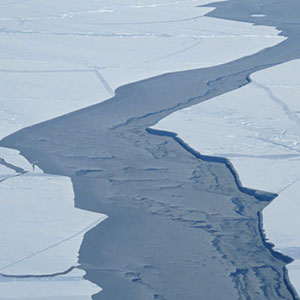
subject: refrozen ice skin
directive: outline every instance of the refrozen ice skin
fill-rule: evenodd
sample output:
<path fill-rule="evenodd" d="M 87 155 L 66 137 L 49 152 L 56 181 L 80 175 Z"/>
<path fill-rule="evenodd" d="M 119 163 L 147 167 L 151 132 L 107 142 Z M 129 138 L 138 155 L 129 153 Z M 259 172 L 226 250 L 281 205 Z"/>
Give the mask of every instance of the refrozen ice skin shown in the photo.
<path fill-rule="evenodd" d="M 300 85 L 299 72 L 300 60 L 294 60 L 251 75 L 252 83 L 240 89 L 217 97 L 207 102 L 201 103 L 174 113 L 157 123 L 153 128 L 161 130 L 176 132 L 178 136 L 194 149 L 205 155 L 224 157 L 229 159 L 236 171 L 243 186 L 280 194 L 263 212 L 264 228 L 268 239 L 275 244 L 275 249 L 294 258 L 294 262 L 288 266 L 289 276 L 296 289 L 300 293 L 300 244 L 299 229 L 300 195 L 299 191 L 300 185 L 300 156 L 300 101 L 299 97 Z"/>

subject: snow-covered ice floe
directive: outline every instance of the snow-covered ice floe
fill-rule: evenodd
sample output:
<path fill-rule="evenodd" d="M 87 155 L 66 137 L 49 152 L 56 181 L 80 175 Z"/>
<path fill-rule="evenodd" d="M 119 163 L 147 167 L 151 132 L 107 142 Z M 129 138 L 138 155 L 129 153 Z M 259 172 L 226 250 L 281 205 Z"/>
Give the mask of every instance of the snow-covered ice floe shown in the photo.
<path fill-rule="evenodd" d="M 59 91 L 60 87 L 67 85 L 74 87 L 72 94 L 76 95 L 76 90 L 86 86 L 87 96 L 92 92 L 96 93 L 91 104 L 108 98 L 116 88 L 122 85 L 164 73 L 206 67 L 224 63 L 252 54 L 262 49 L 275 45 L 284 39 L 275 28 L 264 26 L 254 26 L 249 23 L 218 19 L 204 16 L 214 8 L 196 6 L 216 1 L 200 0 L 181 1 L 163 0 L 149 0 L 141 2 L 136 0 L 112 1 L 52 1 L 46 4 L 36 0 L 29 0 L 24 3 L 13 3 L 0 10 L 1 65 L 0 82 L 14 88 L 13 98 L 22 97 L 18 91 L 23 93 L 24 98 L 39 98 L 48 94 L 53 101 L 53 90 Z M 32 92 L 29 85 L 36 87 L 35 91 L 40 91 L 40 95 Z M 58 82 L 57 89 L 55 84 L 50 86 L 51 82 Z M 27 88 L 23 92 L 23 84 L 27 84 Z M 13 72 L 8 77 L 7 71 Z M 30 73 L 16 73 L 25 71 Z M 49 86 L 44 87 L 46 81 Z"/>
<path fill-rule="evenodd" d="M 78 264 L 77 259 L 78 253 L 84 234 L 107 217 L 103 215 L 74 208 L 74 194 L 71 180 L 67 177 L 44 174 L 37 166 L 33 171 L 31 165 L 15 150 L 0 148 L 0 152 L 3 159 L 9 166 L 20 168 L 11 175 L 12 169 L 4 166 L 0 170 L 0 178 L 3 178 L 0 187 L 0 239 L 3 246 L 0 250 L 0 299 L 90 299 L 90 295 L 100 292 L 100 288 L 83 279 L 84 271 L 74 269 L 64 275 L 54 275 L 58 273 L 63 273 L 72 267 Z M 18 278 L 23 275 L 27 278 Z"/>
<path fill-rule="evenodd" d="M 34 275 L 47 274 L 62 272 L 77 264 L 77 255 L 84 233 L 102 221 L 105 217 L 95 213 L 74 208 L 74 195 L 71 180 L 67 177 L 58 176 L 45 174 L 38 171 L 36 172 L 29 172 L 20 176 L 16 176 L 2 183 L 0 187 L 1 193 L 0 206 L 1 204 L 0 217 L 1 223 L 6 225 L 0 227 L 1 242 L 4 246 L 0 251 L 0 273 L 13 275 L 26 274 Z"/>
<path fill-rule="evenodd" d="M 246 23 L 210 18 L 204 15 L 213 9 L 196 6 L 215 1 L 199 0 L 146 0 L 142 2 L 136 0 L 112 1 L 72 0 L 43 2 L 36 0 L 14 2 L 2 1 L 0 5 L 0 37 L 1 41 L 0 56 L 0 138 L 27 127 L 108 99 L 113 95 L 116 88 L 125 84 L 164 73 L 212 66 L 234 60 L 280 43 L 283 39 L 275 28 Z M 75 264 L 80 243 L 86 228 L 101 221 L 105 216 L 74 209 L 72 186 L 68 178 L 48 175 L 30 164 L 15 150 L 0 148 L 0 184 L 1 200 L 0 210 L 4 217 L 0 219 L 1 234 L 0 243 L 7 243 L 7 247 L 1 250 L 1 272 L 14 275 L 56 273 Z M 39 281 L 35 279 L 10 282 L 0 280 L 0 295 L 9 295 L 8 289 L 17 293 L 16 289 L 38 290 L 40 294 L 31 292 L 31 300 L 34 293 L 41 300 L 52 285 L 60 285 L 56 292 L 62 291 L 66 281 Z M 76 290 L 82 286 L 86 298 L 94 292 L 94 285 L 86 283 L 76 286 Z M 70 236 L 75 236 L 64 243 L 58 244 Z M 13 216 L 9 220 L 6 214 Z M 57 299 L 64 299 L 62 294 Z M 24 293 L 22 299 L 27 299 Z"/>
<path fill-rule="evenodd" d="M 152 128 L 161 130 L 174 132 L 190 146 L 202 154 L 228 158 L 231 162 L 237 173 L 243 186 L 280 194 L 263 212 L 263 219 L 266 236 L 275 245 L 275 249 L 294 258 L 294 262 L 288 265 L 289 276 L 295 288 L 300 294 L 300 236 L 299 232 L 300 224 L 299 218 L 300 208 L 300 72 L 300 60 L 294 60 L 251 75 L 252 82 L 246 86 L 236 90 L 174 113 L 159 122 Z"/>

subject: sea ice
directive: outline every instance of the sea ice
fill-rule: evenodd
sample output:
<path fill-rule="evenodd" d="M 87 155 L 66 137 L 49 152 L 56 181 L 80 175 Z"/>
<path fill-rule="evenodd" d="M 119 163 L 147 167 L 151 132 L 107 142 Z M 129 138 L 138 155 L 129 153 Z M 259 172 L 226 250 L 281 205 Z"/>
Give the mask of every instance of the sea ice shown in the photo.
<path fill-rule="evenodd" d="M 55 273 L 64 271 L 70 267 L 77 264 L 77 255 L 84 233 L 96 225 L 106 217 L 103 215 L 74 208 L 74 195 L 71 180 L 66 177 L 30 172 L 20 176 L 11 178 L 0 185 L 1 195 L 0 205 L 1 205 L 0 215 L 1 223 L 6 225 L 0 228 L 1 243 L 6 246 L 1 248 L 0 263 L 0 273 L 15 274 L 29 274 L 34 275 Z"/>
<path fill-rule="evenodd" d="M 197 8 L 195 6 L 215 1 L 180 0 L 140 1 L 135 0 L 115 1 L 84 1 L 72 0 L 43 2 L 36 0 L 10 2 L 2 1 L 0 5 L 0 35 L 1 39 L 0 78 L 0 139 L 18 130 L 100 102 L 110 98 L 117 87 L 128 83 L 169 72 L 205 67 L 223 63 L 248 55 L 279 43 L 284 40 L 275 28 L 225 20 L 209 18 L 204 16 L 211 8 Z M 0 254 L 1 272 L 18 275 L 27 274 L 38 274 L 61 271 L 76 263 L 78 249 L 85 231 L 102 220 L 106 216 L 74 209 L 72 184 L 68 178 L 44 174 L 39 168 L 28 162 L 15 150 L 0 148 L 0 158 L 13 165 L 22 169 L 28 173 L 2 181 L 0 186 L 2 209 L 1 242 L 8 245 Z M 67 284 L 57 281 L 26 281 L 4 282 L 0 280 L 0 295 L 12 295 L 7 289 L 17 293 L 17 289 L 31 291 L 30 300 L 34 294 L 42 300 L 49 290 L 67 288 Z M 7 178 L 19 174 L 1 164 L 0 178 Z M 76 300 L 75 295 L 83 295 L 75 289 L 73 295 L 55 295 L 52 299 L 67 297 Z M 79 299 L 89 299 L 94 287 L 91 283 L 91 294 L 85 289 L 84 295 Z M 27 299 L 24 293 L 21 299 Z M 79 283 L 75 288 L 80 289 Z"/>
<path fill-rule="evenodd" d="M 27 300 L 38 300 L 42 299 L 61 300 L 91 300 L 90 294 L 95 294 L 101 291 L 101 288 L 83 279 L 85 272 L 81 270 L 76 269 L 65 275 L 61 275 L 54 277 L 28 278 L 14 278 L 0 277 L 0 283 L 1 289 L 0 300 L 14 300 L 18 299 Z"/>
<path fill-rule="evenodd" d="M 12 177 L 11 173 L 7 180 L 0 183 L 0 189 L 1 196 L 0 203 L 1 208 L 0 213 L 1 224 L 0 229 L 1 244 L 6 246 L 0 248 L 0 273 L 8 275 L 29 275 L 33 276 L 48 275 L 66 271 L 72 266 L 77 266 L 77 256 L 84 234 L 106 218 L 106 215 L 81 210 L 74 207 L 74 194 L 71 180 L 67 177 L 44 174 L 39 169 L 35 169 L 19 176 Z M 83 271 L 73 278 L 69 275 L 68 279 L 57 277 L 45 278 L 33 277 L 21 280 L 14 278 L 10 281 L 6 281 L 0 275 L 0 299 L 39 299 L 47 299 L 51 294 L 53 299 L 90 299 L 90 295 L 100 291 L 97 287 L 82 279 Z M 74 286 L 74 280 L 78 281 Z"/>
<path fill-rule="evenodd" d="M 101 77 L 108 95 L 122 85 L 164 73 L 217 65 L 246 56 L 285 40 L 275 28 L 264 26 L 254 26 L 249 23 L 217 19 L 204 16 L 213 8 L 195 6 L 215 1 L 149 1 L 141 3 L 137 1 L 123 1 L 122 5 L 117 1 L 85 1 L 84 5 L 79 1 L 53 1 L 47 5 L 36 0 L 32 0 L 25 3 L 18 2 L 5 6 L 0 12 L 0 23 L 3 27 L 0 33 L 2 42 L 0 63 L 2 71 L 13 72 L 5 84 L 15 87 L 13 97 L 30 96 L 32 92 L 29 85 L 34 86 L 34 97 L 42 98 L 48 94 L 52 95 L 55 90 L 59 91 L 61 85 L 76 82 L 68 88 L 68 93 L 75 96 L 77 89 L 96 94 L 89 104 L 105 99 L 109 96 L 101 91 L 101 83 L 92 85 L 97 78 L 92 78 L 92 73 L 96 70 Z M 6 80 L 7 72 L 1 74 L 1 78 Z M 23 80 L 29 88 L 23 91 Z M 16 71 L 31 71 L 32 73 L 16 73 Z M 62 69 L 75 71 L 65 72 L 58 74 Z M 84 104 L 89 106 L 86 95 Z M 47 89 L 42 88 L 45 84 L 47 80 Z"/>

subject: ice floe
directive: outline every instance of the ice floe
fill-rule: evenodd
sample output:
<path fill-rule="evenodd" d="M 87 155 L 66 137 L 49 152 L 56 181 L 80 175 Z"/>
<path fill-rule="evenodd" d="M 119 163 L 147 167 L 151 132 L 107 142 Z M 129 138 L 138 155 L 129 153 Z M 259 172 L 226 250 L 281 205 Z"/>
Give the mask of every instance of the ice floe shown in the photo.
<path fill-rule="evenodd" d="M 66 177 L 45 174 L 37 167 L 30 171 L 31 165 L 27 163 L 18 165 L 23 167 L 26 172 L 21 174 L 0 164 L 0 178 L 4 179 L 0 185 L 0 217 L 1 221 L 0 232 L 0 238 L 3 246 L 0 250 L 0 274 L 12 276 L 9 281 L 0 275 L 0 299 L 43 299 L 52 295 L 50 299 L 90 299 L 90 295 L 100 291 L 98 287 L 83 279 L 84 271 L 77 272 L 76 277 L 69 275 L 66 279 L 61 276 L 46 277 L 52 274 L 61 273 L 78 264 L 77 259 L 78 253 L 84 234 L 106 218 L 106 215 L 81 210 L 74 207 L 74 193 L 70 178 Z M 2 154 L 7 163 L 23 163 L 24 158 L 17 154 L 15 150 L 0 148 Z M 32 276 L 29 278 L 21 279 L 17 276 Z"/>
<path fill-rule="evenodd" d="M 37 91 L 43 90 L 42 95 L 52 95 L 64 86 L 72 96 L 79 90 L 85 89 L 88 93 L 85 98 L 85 105 L 88 105 L 89 94 L 95 93 L 91 104 L 109 98 L 111 91 L 122 85 L 164 73 L 211 66 L 231 61 L 274 45 L 284 40 L 275 28 L 264 26 L 254 26 L 249 23 L 224 20 L 204 16 L 213 8 L 196 6 L 214 1 L 138 1 L 123 1 L 121 5 L 118 1 L 78 1 L 55 1 L 45 4 L 35 0 L 7 5 L 0 13 L 0 34 L 2 42 L 0 63 L 2 71 L 0 78 L 6 81 L 7 86 L 15 86 L 13 98 L 27 97 L 40 97 L 27 89 L 23 90 L 23 84 L 35 86 Z M 96 84 L 97 77 L 93 76 L 95 69 L 107 83 L 106 95 L 100 82 Z M 30 74 L 15 73 L 18 71 L 32 71 Z M 14 73 L 9 76 L 3 71 L 10 71 Z M 69 82 L 77 84 L 68 88 Z M 15 83 L 23 76 L 19 85 Z M 63 68 L 71 72 L 63 72 Z"/>
<path fill-rule="evenodd" d="M 29 172 L 25 174 L 11 178 L 0 185 L 1 195 L 0 205 L 1 205 L 0 217 L 2 225 L 0 229 L 1 242 L 6 246 L 2 248 L 0 258 L 0 273 L 4 273 L 12 275 L 28 274 L 35 275 L 62 272 L 69 268 L 77 264 L 77 253 L 82 241 L 83 235 L 90 229 L 96 225 L 106 217 L 103 215 L 74 208 L 74 195 L 71 180 L 67 177 L 51 175 L 38 172 Z"/>

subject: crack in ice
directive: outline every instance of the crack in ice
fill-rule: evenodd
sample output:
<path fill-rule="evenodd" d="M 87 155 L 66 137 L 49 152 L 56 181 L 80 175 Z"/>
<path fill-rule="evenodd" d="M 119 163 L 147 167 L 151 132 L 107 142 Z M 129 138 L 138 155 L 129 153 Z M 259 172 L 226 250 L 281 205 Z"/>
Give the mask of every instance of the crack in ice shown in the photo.
<path fill-rule="evenodd" d="M 47 247 L 36 251 L 22 258 L 8 264 L 0 268 L 0 271 L 4 270 L 10 267 L 29 259 L 40 254 L 45 252 L 58 246 L 76 237 L 81 234 L 85 233 L 86 232 L 90 229 L 94 227 L 103 220 L 103 217 L 102 217 L 97 220 L 93 222 L 89 225 L 78 232 L 74 233 L 74 234 L 63 239 Z"/>

